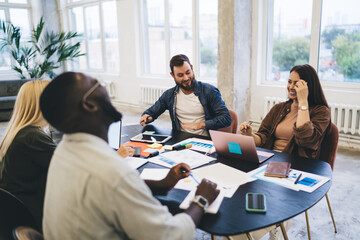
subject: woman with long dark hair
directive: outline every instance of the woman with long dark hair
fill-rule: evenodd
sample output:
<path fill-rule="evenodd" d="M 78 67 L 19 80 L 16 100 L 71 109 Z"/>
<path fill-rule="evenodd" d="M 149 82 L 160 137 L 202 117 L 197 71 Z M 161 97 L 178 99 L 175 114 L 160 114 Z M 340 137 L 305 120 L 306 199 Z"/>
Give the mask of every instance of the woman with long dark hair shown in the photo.
<path fill-rule="evenodd" d="M 330 110 L 326 100 L 317 74 L 315 70 L 312 66 L 307 64 L 294 66 L 291 70 L 287 86 L 288 100 L 277 104 L 272 108 L 263 120 L 257 133 L 252 133 L 252 128 L 249 124 L 245 122 L 240 125 L 240 133 L 246 135 L 253 137 L 257 146 L 265 148 L 297 155 L 302 157 L 311 158 L 319 158 L 321 144 L 326 132 L 330 125 Z"/>

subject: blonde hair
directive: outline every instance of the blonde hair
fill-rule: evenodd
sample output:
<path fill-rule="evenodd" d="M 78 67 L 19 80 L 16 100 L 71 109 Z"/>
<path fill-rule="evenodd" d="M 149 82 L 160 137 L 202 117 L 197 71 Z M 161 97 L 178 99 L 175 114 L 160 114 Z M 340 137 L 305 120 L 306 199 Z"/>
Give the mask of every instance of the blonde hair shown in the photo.
<path fill-rule="evenodd" d="M 44 127 L 47 123 L 44 118 L 40 110 L 40 97 L 44 89 L 49 83 L 51 81 L 45 80 L 35 80 L 33 81 L 29 81 L 22 85 L 18 93 L 15 103 L 12 115 L 6 130 L 3 138 L 0 144 L 0 162 L 2 160 L 14 138 L 19 131 L 23 128 L 30 125 L 35 126 Z"/>

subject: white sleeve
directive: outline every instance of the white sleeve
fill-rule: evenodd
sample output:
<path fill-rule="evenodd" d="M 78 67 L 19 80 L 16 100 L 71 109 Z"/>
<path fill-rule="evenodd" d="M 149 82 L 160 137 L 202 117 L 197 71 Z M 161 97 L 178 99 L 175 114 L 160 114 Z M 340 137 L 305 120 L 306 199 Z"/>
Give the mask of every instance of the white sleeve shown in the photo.
<path fill-rule="evenodd" d="M 167 207 L 161 205 L 159 201 L 152 196 L 152 192 L 143 180 L 135 172 L 131 171 L 126 174 L 121 180 L 115 191 L 113 200 L 114 222 L 116 226 L 123 230 L 130 239 L 154 239 L 158 240 L 163 239 L 194 239 L 195 225 L 192 219 L 188 214 L 182 213 L 174 216 L 169 212 Z"/>

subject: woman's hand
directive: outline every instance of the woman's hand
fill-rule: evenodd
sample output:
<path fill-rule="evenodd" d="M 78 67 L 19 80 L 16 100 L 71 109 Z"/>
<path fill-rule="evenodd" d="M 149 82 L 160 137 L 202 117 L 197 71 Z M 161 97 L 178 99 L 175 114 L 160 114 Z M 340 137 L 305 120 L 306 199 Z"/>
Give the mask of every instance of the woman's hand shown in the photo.
<path fill-rule="evenodd" d="M 307 103 L 308 95 L 308 89 L 307 82 L 303 80 L 299 80 L 296 84 L 295 87 L 297 98 L 297 100 L 299 104 L 299 106 L 308 106 L 308 101 Z"/>
<path fill-rule="evenodd" d="M 240 125 L 239 130 L 239 132 L 243 135 L 252 136 L 252 129 L 251 125 L 246 122 L 244 122 Z"/>
<path fill-rule="evenodd" d="M 132 145 L 128 144 L 129 145 L 124 145 L 120 146 L 120 147 L 117 151 L 121 157 L 125 158 L 129 156 L 130 156 L 130 157 L 134 155 L 134 147 Z"/>

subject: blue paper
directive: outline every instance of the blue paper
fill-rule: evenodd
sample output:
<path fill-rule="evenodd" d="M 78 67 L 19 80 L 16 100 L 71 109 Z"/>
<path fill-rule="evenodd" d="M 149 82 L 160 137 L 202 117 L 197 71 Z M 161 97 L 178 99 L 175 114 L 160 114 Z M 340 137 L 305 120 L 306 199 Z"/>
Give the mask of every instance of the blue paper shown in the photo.
<path fill-rule="evenodd" d="M 242 153 L 241 149 L 240 144 L 231 142 L 228 142 L 229 152 L 231 153 L 238 154 L 242 154 Z"/>

